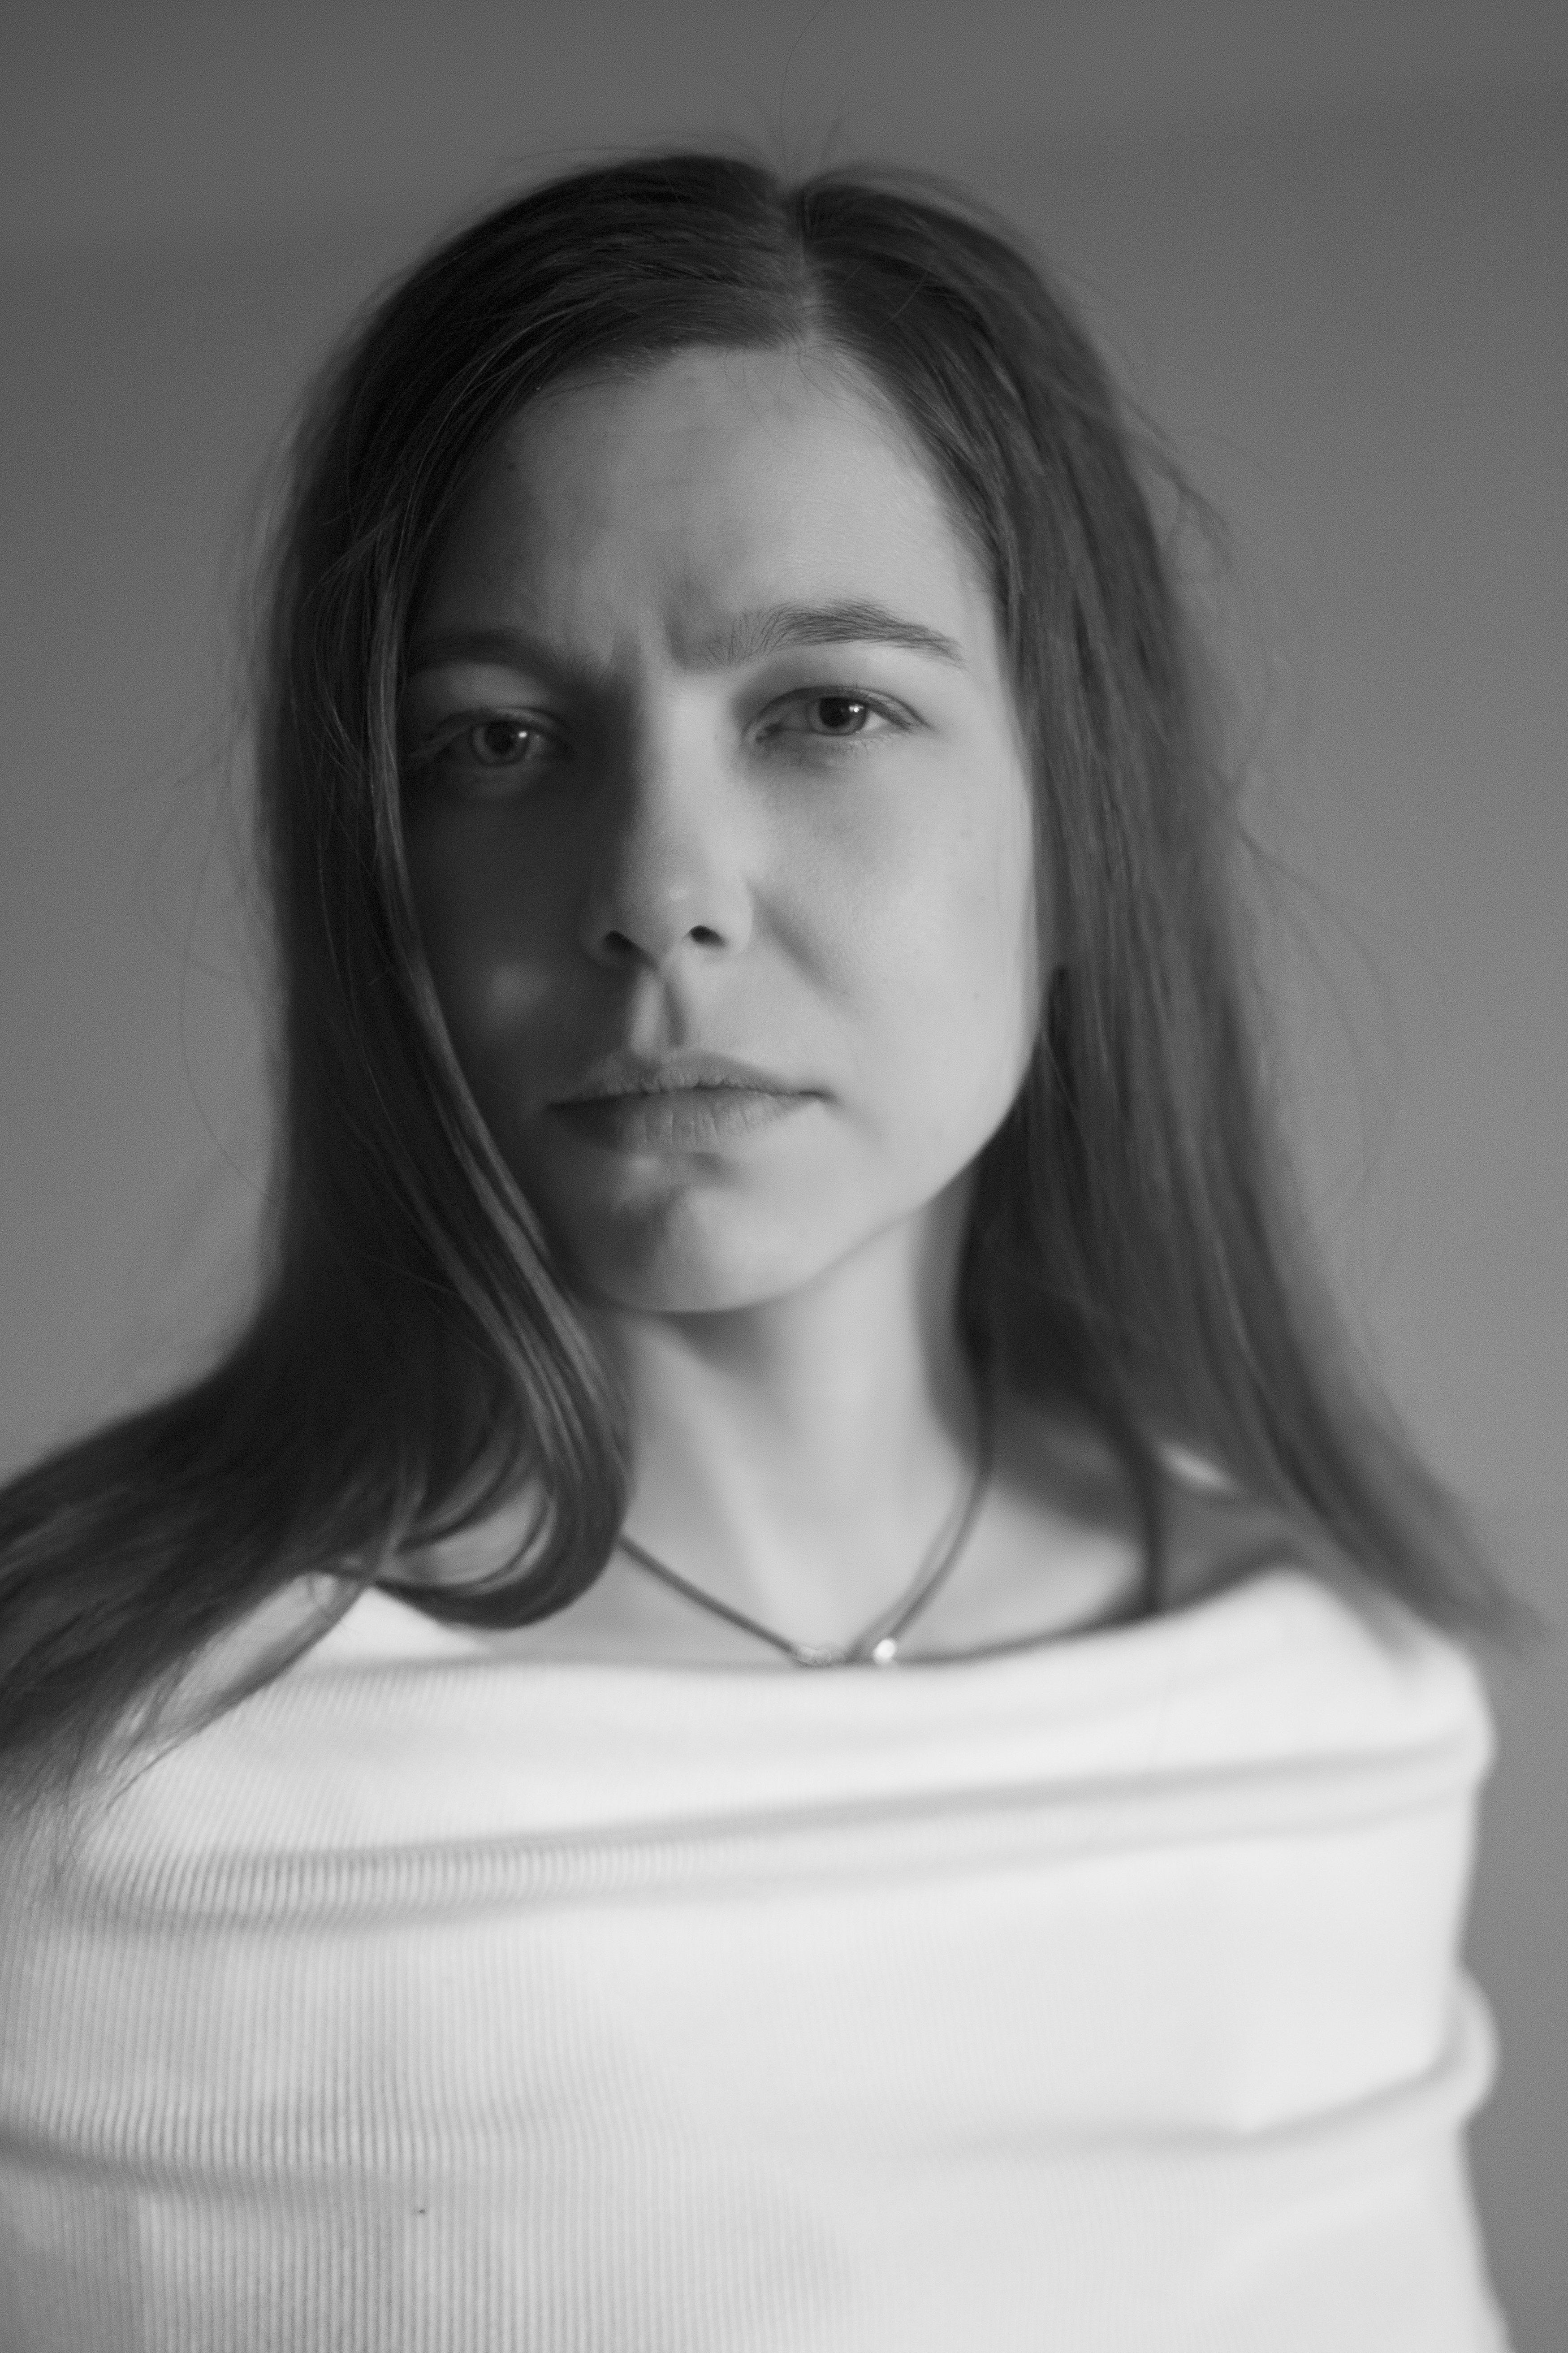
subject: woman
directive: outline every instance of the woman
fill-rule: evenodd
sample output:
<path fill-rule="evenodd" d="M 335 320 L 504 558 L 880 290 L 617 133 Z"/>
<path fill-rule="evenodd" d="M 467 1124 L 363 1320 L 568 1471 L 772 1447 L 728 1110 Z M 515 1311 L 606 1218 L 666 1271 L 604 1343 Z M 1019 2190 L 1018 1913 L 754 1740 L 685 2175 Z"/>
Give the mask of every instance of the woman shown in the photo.
<path fill-rule="evenodd" d="M 268 1277 L 251 1322 L 211 1374 L 15 1482 L 0 1519 L 11 1900 L 4 1933 L 3 2264 L 16 2348 L 1478 2348 L 1504 2343 L 1476 2241 L 1461 2142 L 1491 2065 L 1486 2017 L 1455 1960 L 1489 1720 L 1458 1636 L 1503 1630 L 1510 1610 L 1450 1501 L 1354 1366 L 1313 1270 L 1277 1136 L 1232 871 L 1240 835 L 1141 458 L 1084 332 L 1002 227 L 951 195 L 848 171 L 791 187 L 739 161 L 659 155 L 542 186 L 437 249 L 370 314 L 315 391 L 275 549 L 260 700 L 261 803 L 282 977 L 280 1160 Z"/>

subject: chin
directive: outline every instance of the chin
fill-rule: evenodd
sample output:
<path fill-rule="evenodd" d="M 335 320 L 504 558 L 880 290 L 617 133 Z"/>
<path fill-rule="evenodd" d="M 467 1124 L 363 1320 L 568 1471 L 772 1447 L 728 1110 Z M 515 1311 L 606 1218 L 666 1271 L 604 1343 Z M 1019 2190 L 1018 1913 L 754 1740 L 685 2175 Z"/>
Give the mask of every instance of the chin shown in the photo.
<path fill-rule="evenodd" d="M 574 1256 L 595 1296 L 606 1306 L 647 1314 L 693 1314 L 738 1311 L 797 1293 L 855 1247 L 855 1235 L 803 1227 L 799 1219 L 782 1212 L 771 1219 L 755 1201 L 695 1204 L 689 1196 L 631 1213 L 624 1212 L 587 1233 L 581 1213 L 570 1220 Z"/>

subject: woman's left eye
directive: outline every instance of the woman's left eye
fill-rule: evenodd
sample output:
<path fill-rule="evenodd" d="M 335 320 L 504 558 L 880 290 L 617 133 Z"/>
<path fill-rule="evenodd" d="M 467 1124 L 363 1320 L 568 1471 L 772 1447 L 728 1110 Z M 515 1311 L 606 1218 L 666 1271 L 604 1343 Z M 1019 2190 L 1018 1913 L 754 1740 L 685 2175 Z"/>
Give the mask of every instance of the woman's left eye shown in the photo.
<path fill-rule="evenodd" d="M 868 695 L 850 691 L 816 691 L 792 697 L 763 727 L 763 735 L 806 735 L 820 741 L 849 740 L 877 733 L 899 723 L 893 710 Z"/>

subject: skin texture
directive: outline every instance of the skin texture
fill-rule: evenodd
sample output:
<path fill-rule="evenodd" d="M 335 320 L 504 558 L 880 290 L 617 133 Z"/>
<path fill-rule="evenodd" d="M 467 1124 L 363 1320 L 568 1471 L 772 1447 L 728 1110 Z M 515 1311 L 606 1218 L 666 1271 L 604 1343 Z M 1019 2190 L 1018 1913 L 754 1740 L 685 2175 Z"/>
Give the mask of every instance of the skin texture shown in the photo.
<path fill-rule="evenodd" d="M 452 523 L 414 628 L 404 721 L 411 869 L 423 938 L 456 1051 L 485 1119 L 604 1327 L 630 1388 L 636 1444 L 627 1533 L 692 1580 L 802 1641 L 845 1641 L 904 1588 L 968 1483 L 975 1411 L 953 1324 L 956 1273 L 975 1159 L 1016 1096 L 1032 1047 L 1042 976 L 1029 780 L 985 582 L 920 453 L 879 394 L 831 354 L 690 349 L 632 375 L 580 380 L 527 408 L 492 445 Z M 951 1641 L 1092 1611 L 1129 1574 L 1125 1535 L 1087 1537 L 1060 1447 L 1007 1427 L 995 1484 L 943 1622 Z M 624 1046 L 655 1056 L 703 1048 L 755 1062 L 814 1098 L 762 1130 L 679 1151 L 613 1150 L 574 1131 L 554 1108 L 598 1056 Z M 763 1663 L 756 1645 L 679 1600 L 619 1554 L 589 1596 L 528 1638 L 542 1647 Z M 781 606 L 878 607 L 947 642 L 948 651 L 808 629 L 809 642 L 763 647 L 745 620 Z"/>

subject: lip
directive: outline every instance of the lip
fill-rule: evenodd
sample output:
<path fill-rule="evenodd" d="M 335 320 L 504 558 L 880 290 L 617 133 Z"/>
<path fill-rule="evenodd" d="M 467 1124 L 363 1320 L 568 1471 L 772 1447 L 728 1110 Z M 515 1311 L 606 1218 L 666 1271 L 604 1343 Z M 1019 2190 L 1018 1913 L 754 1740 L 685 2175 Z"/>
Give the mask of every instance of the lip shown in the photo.
<path fill-rule="evenodd" d="M 795 1086 L 780 1075 L 732 1057 L 704 1050 L 691 1050 L 657 1057 L 622 1049 L 595 1061 L 564 1101 L 567 1104 L 602 1099 L 708 1089 L 737 1089 L 784 1096 L 802 1096 L 813 1091 Z"/>
<path fill-rule="evenodd" d="M 676 1153 L 718 1149 L 773 1126 L 816 1098 L 803 1092 L 755 1087 L 702 1085 L 685 1088 L 662 1088 L 563 1103 L 552 1106 L 552 1114 L 583 1140 L 616 1152 Z"/>

